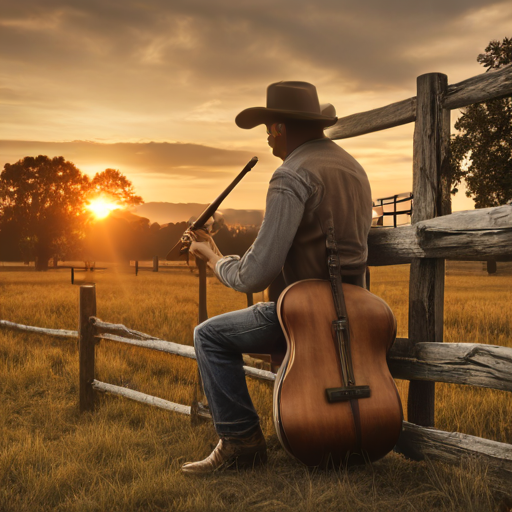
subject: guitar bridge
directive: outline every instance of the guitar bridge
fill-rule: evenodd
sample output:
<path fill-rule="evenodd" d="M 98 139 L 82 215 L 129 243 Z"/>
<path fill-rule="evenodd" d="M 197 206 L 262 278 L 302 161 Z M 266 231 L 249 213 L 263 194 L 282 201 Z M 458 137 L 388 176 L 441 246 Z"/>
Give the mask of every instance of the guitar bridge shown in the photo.
<path fill-rule="evenodd" d="M 367 398 L 371 396 L 371 391 L 369 386 L 363 385 L 365 386 L 355 386 L 334 388 L 330 388 L 326 389 L 326 394 L 328 402 L 331 403 L 350 400 L 355 399 Z"/>

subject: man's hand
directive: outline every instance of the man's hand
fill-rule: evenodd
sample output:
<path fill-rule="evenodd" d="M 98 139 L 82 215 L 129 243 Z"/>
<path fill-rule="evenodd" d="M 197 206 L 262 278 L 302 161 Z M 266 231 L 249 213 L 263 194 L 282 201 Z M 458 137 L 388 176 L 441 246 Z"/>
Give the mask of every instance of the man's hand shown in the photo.
<path fill-rule="evenodd" d="M 190 253 L 199 258 L 206 261 L 209 267 L 213 270 L 215 269 L 215 266 L 218 260 L 222 258 L 222 254 L 218 254 L 211 249 L 208 242 L 199 242 L 193 241 L 190 246 L 189 251 Z"/>

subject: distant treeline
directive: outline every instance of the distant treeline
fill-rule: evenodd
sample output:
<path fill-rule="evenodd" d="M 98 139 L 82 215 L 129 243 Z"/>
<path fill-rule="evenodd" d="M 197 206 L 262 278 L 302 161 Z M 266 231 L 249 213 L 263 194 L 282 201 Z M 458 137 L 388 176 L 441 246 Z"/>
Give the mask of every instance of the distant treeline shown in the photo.
<path fill-rule="evenodd" d="M 59 260 L 108 261 L 148 260 L 157 255 L 163 260 L 170 249 L 174 246 L 188 226 L 187 222 L 171 223 L 162 227 L 157 223 L 151 224 L 148 219 L 142 218 L 135 220 L 128 220 L 114 216 L 110 217 L 89 227 L 84 237 L 75 247 L 63 246 L 61 252 L 58 256 Z M 223 254 L 234 254 L 243 255 L 253 242 L 256 237 L 259 228 L 255 226 L 230 226 L 224 225 L 214 236 L 214 240 Z M 33 254 L 24 247 L 24 243 L 14 225 L 6 225 L 0 232 L 0 261 L 33 261 Z"/>

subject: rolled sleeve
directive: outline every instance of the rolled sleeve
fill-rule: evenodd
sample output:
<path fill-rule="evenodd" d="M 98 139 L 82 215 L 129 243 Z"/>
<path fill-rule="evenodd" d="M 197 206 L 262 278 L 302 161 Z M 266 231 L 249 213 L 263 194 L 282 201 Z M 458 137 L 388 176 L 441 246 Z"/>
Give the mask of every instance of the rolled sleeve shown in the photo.
<path fill-rule="evenodd" d="M 281 270 L 303 216 L 306 202 L 311 195 L 311 187 L 307 180 L 307 173 L 298 173 L 282 166 L 276 170 L 271 179 L 267 195 L 265 216 L 261 228 L 255 241 L 242 258 L 235 256 L 226 256 L 219 260 L 215 267 L 215 273 L 223 284 L 238 291 L 246 293 L 253 293 L 261 291 L 268 287 Z"/>

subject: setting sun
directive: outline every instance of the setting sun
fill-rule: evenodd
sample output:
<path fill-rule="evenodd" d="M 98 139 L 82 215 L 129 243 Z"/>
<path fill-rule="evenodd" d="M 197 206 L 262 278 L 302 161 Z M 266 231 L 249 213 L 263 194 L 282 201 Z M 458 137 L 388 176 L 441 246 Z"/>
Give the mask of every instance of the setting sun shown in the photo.
<path fill-rule="evenodd" d="M 97 219 L 104 219 L 109 215 L 111 211 L 122 208 L 119 205 L 105 198 L 100 197 L 93 200 L 91 200 L 87 206 L 87 209 L 91 211 Z"/>

